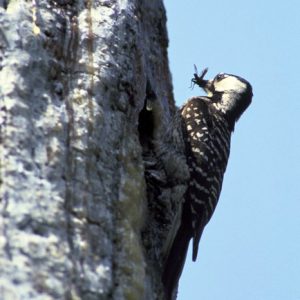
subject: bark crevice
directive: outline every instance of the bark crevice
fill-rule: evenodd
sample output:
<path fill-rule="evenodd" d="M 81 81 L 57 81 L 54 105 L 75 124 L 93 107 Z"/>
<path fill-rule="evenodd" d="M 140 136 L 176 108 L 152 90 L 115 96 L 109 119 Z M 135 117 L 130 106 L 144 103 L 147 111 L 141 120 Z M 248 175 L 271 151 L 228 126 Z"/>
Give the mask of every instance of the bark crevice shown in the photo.
<path fill-rule="evenodd" d="M 0 108 L 1 142 L 0 147 L 1 165 L 0 273 L 3 280 L 0 284 L 0 298 L 7 299 L 109 299 L 163 299 L 161 275 L 166 245 L 174 214 L 180 205 L 187 176 L 180 132 L 175 116 L 175 108 L 167 55 L 166 14 L 161 0 L 149 1 L 72 1 L 68 0 L 52 1 L 32 1 L 0 1 Z"/>

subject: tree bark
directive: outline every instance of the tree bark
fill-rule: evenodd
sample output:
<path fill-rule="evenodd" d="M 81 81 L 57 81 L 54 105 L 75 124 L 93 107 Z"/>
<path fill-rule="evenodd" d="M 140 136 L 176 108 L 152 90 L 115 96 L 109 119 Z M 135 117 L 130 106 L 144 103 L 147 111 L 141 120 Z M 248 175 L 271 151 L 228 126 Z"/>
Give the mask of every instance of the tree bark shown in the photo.
<path fill-rule="evenodd" d="M 1 155 L 0 278 L 0 299 L 164 299 L 161 276 L 164 260 L 176 221 L 188 174 L 184 157 L 180 133 L 176 127 L 175 109 L 167 55 L 168 43 L 165 10 L 161 0 L 118 0 L 58 0 L 54 1 L 44 0 L 0 0 L 0 93 Z"/>

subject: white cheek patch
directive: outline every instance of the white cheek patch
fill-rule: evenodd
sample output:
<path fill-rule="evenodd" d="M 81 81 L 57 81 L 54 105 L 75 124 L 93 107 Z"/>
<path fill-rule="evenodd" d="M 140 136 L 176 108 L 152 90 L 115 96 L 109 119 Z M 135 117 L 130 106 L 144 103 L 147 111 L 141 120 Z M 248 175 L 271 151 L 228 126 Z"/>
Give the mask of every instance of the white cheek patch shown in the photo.
<path fill-rule="evenodd" d="M 231 95 L 227 93 L 223 93 L 222 96 L 221 101 L 218 102 L 213 104 L 217 110 L 222 111 L 224 113 L 231 110 L 236 104 L 236 98 Z"/>
<path fill-rule="evenodd" d="M 214 83 L 215 91 L 220 92 L 228 91 L 232 90 L 238 92 L 236 93 L 241 93 L 247 89 L 247 85 L 243 82 L 241 81 L 237 78 L 233 76 L 228 76 L 220 81 Z"/>

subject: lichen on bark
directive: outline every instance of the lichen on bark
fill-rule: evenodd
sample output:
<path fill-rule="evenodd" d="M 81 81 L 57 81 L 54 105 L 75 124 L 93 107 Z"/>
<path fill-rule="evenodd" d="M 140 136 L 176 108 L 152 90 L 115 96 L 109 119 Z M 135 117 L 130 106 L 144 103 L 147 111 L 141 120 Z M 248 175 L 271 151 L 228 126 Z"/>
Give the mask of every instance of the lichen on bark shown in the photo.
<path fill-rule="evenodd" d="M 13 299 L 163 299 L 160 275 L 163 262 L 163 245 L 182 196 L 187 173 L 179 139 L 173 139 L 173 134 L 164 134 L 172 121 L 175 111 L 167 54 L 168 43 L 165 11 L 161 0 L 149 1 L 71 0 L 35 1 L 0 1 L 0 111 L 1 137 L 0 154 L 1 158 L 0 277 L 0 298 Z M 145 130 L 140 127 L 149 103 L 154 107 Z M 174 156 L 181 162 L 174 169 Z M 153 181 L 155 173 L 161 179 Z"/>

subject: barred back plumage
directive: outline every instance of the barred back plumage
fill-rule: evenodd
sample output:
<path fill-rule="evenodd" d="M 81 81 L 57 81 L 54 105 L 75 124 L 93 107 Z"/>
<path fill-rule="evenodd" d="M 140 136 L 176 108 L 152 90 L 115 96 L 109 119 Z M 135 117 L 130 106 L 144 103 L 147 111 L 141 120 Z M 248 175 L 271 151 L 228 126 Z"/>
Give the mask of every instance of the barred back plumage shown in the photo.
<path fill-rule="evenodd" d="M 180 110 L 182 131 L 185 144 L 185 152 L 190 178 L 182 206 L 181 222 L 166 260 L 162 280 L 164 285 L 167 300 L 175 299 L 175 292 L 184 264 L 190 240 L 193 239 L 193 249 L 192 260 L 196 261 L 198 250 L 198 244 L 204 229 L 214 213 L 221 191 L 223 179 L 229 157 L 231 136 L 236 122 L 251 103 L 252 95 L 252 87 L 246 80 L 234 75 L 220 73 L 212 80 L 203 80 L 207 70 L 205 69 L 200 76 L 195 72 L 193 81 L 207 92 L 208 96 L 190 98 Z"/>
<path fill-rule="evenodd" d="M 189 167 L 191 179 L 186 194 L 184 208 L 185 220 L 191 220 L 191 227 L 189 231 L 193 240 L 193 262 L 197 258 L 198 244 L 204 227 L 210 219 L 216 207 L 221 190 L 223 178 L 229 156 L 231 131 L 227 120 L 212 107 L 208 105 L 208 99 L 204 97 L 196 97 L 189 100 L 187 104 L 181 109 L 183 131 L 186 132 L 185 137 L 187 163 Z"/>

